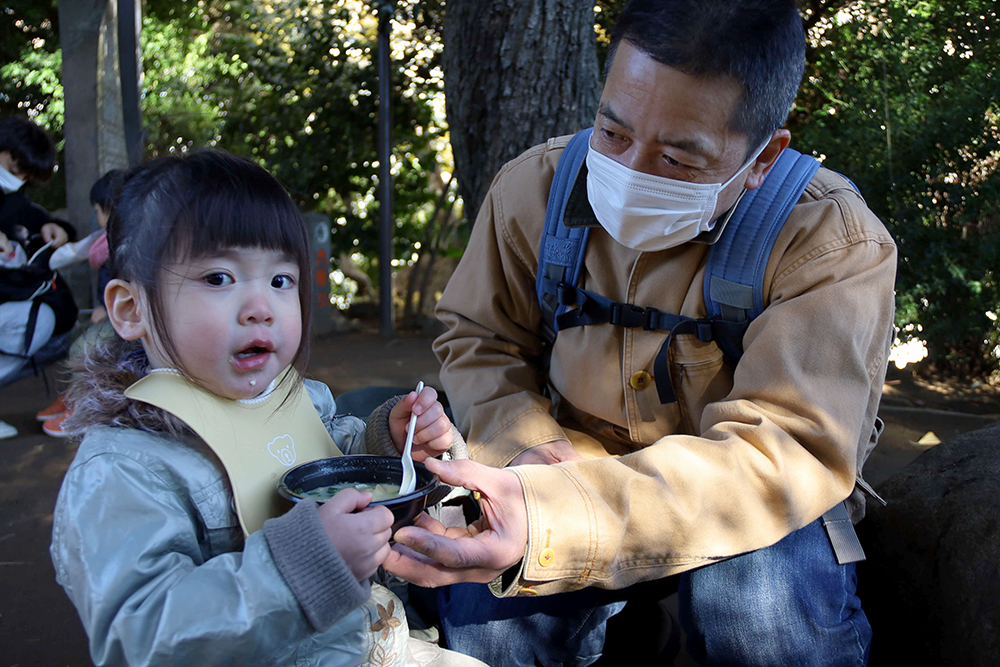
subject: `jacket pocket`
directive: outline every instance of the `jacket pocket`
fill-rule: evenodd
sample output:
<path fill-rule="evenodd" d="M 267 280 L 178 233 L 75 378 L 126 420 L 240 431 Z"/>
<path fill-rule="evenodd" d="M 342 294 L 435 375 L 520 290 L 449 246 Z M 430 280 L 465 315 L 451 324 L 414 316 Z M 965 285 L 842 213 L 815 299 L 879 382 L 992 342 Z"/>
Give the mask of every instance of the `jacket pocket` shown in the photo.
<path fill-rule="evenodd" d="M 671 363 L 671 374 L 680 414 L 680 426 L 684 433 L 700 436 L 700 421 L 705 408 L 710 403 L 721 400 L 731 391 L 733 384 L 732 372 L 725 360 L 722 351 L 714 342 L 706 343 L 699 341 L 694 335 L 678 335 L 673 344 Z"/>

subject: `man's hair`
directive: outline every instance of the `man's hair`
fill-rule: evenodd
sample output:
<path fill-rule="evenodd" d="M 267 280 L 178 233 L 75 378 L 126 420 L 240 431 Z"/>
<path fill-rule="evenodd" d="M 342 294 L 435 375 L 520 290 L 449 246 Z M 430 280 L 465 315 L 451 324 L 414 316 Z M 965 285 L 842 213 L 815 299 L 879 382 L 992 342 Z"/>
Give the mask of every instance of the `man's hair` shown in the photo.
<path fill-rule="evenodd" d="M 98 205 L 107 213 L 111 212 L 114 201 L 120 189 L 125 172 L 123 169 L 112 169 L 106 173 L 93 184 L 89 195 L 90 203 Z"/>
<path fill-rule="evenodd" d="M 661 64 L 695 77 L 730 78 L 742 86 L 742 93 L 738 107 L 730 120 L 730 128 L 748 137 L 748 155 L 784 124 L 795 99 L 804 72 L 805 54 L 804 28 L 794 0 L 631 0 L 623 9 L 612 32 L 605 71 L 606 77 L 618 46 L 623 39 Z"/>
<path fill-rule="evenodd" d="M 55 166 L 56 153 L 54 144 L 48 133 L 42 128 L 24 117 L 12 116 L 0 119 L 0 152 L 9 152 L 19 168 L 33 181 L 44 184 L 51 176 Z"/>

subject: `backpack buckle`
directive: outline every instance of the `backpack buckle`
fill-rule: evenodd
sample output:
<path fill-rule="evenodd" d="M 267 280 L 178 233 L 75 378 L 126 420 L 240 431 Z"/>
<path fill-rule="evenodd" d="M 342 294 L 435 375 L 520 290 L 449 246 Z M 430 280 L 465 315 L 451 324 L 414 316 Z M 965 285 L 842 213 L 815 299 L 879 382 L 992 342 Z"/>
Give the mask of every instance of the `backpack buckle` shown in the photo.
<path fill-rule="evenodd" d="M 646 325 L 649 321 L 649 317 L 646 313 L 647 309 L 630 304 L 613 303 L 610 308 L 609 322 L 614 325 L 626 328 L 632 328 Z"/>
<path fill-rule="evenodd" d="M 703 321 L 698 321 L 696 324 L 696 334 L 699 341 L 704 342 L 711 342 L 714 340 L 713 329 L 711 322 Z"/>
<path fill-rule="evenodd" d="M 578 305 L 578 296 L 576 286 L 560 281 L 556 287 L 556 296 L 557 302 L 561 305 Z"/>

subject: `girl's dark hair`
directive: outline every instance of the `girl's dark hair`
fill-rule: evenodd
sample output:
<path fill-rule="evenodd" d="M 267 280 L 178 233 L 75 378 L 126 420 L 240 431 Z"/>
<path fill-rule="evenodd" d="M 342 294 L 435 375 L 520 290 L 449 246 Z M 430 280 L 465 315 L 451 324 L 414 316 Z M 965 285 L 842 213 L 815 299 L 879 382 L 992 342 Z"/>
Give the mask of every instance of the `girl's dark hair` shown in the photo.
<path fill-rule="evenodd" d="M 0 152 L 9 152 L 19 168 L 32 180 L 38 183 L 46 183 L 54 171 L 56 156 L 55 144 L 46 130 L 26 118 L 19 116 L 12 116 L 0 119 Z"/>
<path fill-rule="evenodd" d="M 623 39 L 659 63 L 696 77 L 730 77 L 741 85 L 744 93 L 730 123 L 732 129 L 748 137 L 748 156 L 785 123 L 800 86 L 805 64 L 805 37 L 803 23 L 794 0 L 631 0 L 623 9 L 612 31 L 604 72 L 607 77 L 617 47 Z"/>
<path fill-rule="evenodd" d="M 265 170 L 253 162 L 216 150 L 204 149 L 185 157 L 164 157 L 126 173 L 119 196 L 113 207 L 107 228 L 111 263 L 114 276 L 142 287 L 148 297 L 151 317 L 156 325 L 164 321 L 164 303 L 160 288 L 161 269 L 168 263 L 200 258 L 227 248 L 259 248 L 287 253 L 298 265 L 300 273 L 298 291 L 302 321 L 302 339 L 293 363 L 301 373 L 307 364 L 312 300 L 311 260 L 307 229 L 298 209 L 279 182 Z M 179 356 L 164 326 L 156 330 L 171 360 L 178 364 Z"/>
<path fill-rule="evenodd" d="M 107 172 L 93 184 L 89 195 L 90 203 L 98 205 L 107 213 L 111 211 L 118 191 L 121 186 L 121 182 L 126 170 L 122 169 L 114 169 Z"/>

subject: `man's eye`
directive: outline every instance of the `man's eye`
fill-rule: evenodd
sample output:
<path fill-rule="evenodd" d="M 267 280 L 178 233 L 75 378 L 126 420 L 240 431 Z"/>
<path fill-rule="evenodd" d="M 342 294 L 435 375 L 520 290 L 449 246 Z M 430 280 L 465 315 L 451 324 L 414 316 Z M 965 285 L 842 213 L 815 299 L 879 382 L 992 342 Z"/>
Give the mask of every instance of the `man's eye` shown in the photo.
<path fill-rule="evenodd" d="M 231 276 L 224 273 L 212 273 L 204 277 L 203 280 L 206 284 L 213 286 L 222 286 L 231 284 L 234 282 Z"/>
<path fill-rule="evenodd" d="M 271 286 L 278 289 L 283 289 L 293 287 L 295 284 L 295 279 L 290 275 L 283 274 L 272 277 Z"/>
<path fill-rule="evenodd" d="M 664 161 L 669 165 L 673 167 L 679 167 L 684 168 L 688 166 L 682 163 L 672 157 L 668 155 L 664 154 L 663 157 Z"/>
<path fill-rule="evenodd" d="M 602 128 L 601 131 L 605 138 L 610 141 L 620 140 L 622 136 L 617 133 L 607 129 Z"/>

